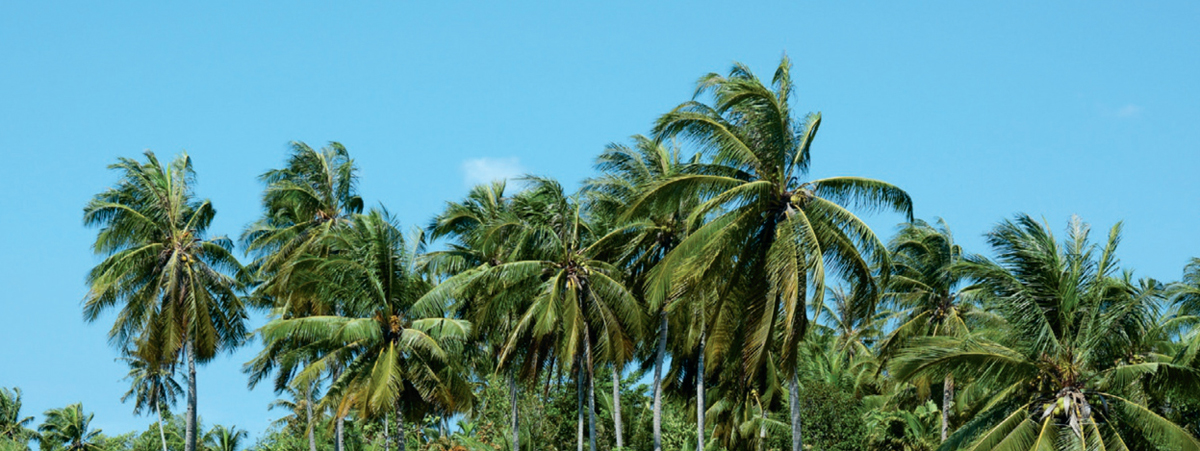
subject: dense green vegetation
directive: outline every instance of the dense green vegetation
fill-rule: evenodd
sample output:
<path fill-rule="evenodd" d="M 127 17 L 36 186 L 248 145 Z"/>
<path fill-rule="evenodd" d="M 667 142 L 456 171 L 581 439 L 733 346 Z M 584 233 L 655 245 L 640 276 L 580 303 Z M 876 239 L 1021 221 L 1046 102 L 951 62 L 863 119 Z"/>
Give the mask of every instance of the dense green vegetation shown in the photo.
<path fill-rule="evenodd" d="M 237 260 L 232 239 L 207 235 L 216 210 L 191 190 L 196 176 L 186 153 L 166 164 L 148 151 L 144 160 L 124 159 L 112 166 L 120 180 L 85 206 L 84 223 L 99 229 L 93 250 L 104 259 L 89 275 L 83 316 L 89 321 L 115 310 L 110 337 L 128 365 L 134 412 L 156 415 L 147 430 L 112 436 L 90 426 L 93 417 L 79 403 L 45 412 L 39 426 L 22 410 L 20 389 L 0 389 L 0 451 L 42 450 L 440 450 L 921 450 L 1200 449 L 1200 332 L 1200 259 L 1185 268 L 1179 283 L 1138 278 L 1118 260 L 1119 223 L 1098 241 L 1080 218 L 1070 218 L 1061 237 L 1051 224 L 1022 215 L 1003 220 L 985 235 L 989 249 L 967 250 L 957 244 L 948 226 L 912 218 L 913 201 L 901 188 L 857 176 L 809 179 L 810 157 L 822 116 L 793 113 L 790 62 L 785 58 L 767 83 L 739 64 L 726 75 L 710 74 L 699 79 L 696 98 L 661 116 L 649 134 L 604 149 L 596 161 L 597 173 L 572 194 L 553 178 L 525 177 L 515 189 L 501 181 L 476 187 L 410 235 L 383 207 L 364 209 L 354 161 L 339 143 L 318 150 L 296 142 L 281 168 L 263 173 L 262 214 L 239 237 L 249 263 Z M 203 426 L 195 390 L 196 366 L 241 345 L 261 350 L 244 368 L 251 386 L 268 381 L 282 398 L 269 406 L 288 414 L 255 440 L 235 426 Z M 858 215 L 882 210 L 905 220 L 891 241 L 881 240 Z M 269 313 L 269 323 L 251 332 L 245 323 L 252 308 Z M 182 415 L 171 411 L 183 397 Z"/>

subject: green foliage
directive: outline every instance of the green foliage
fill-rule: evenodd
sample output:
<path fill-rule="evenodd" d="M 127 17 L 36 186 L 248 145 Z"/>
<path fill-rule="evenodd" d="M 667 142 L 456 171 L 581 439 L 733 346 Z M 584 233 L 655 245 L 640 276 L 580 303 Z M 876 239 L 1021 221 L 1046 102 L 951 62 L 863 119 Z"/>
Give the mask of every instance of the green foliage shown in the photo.
<path fill-rule="evenodd" d="M 200 435 L 204 451 L 306 451 L 312 448 L 342 451 L 489 451 L 574 449 L 586 433 L 590 451 L 651 450 L 658 439 L 668 451 L 935 450 L 1200 449 L 1200 258 L 1188 264 L 1179 283 L 1138 280 L 1116 260 L 1119 225 L 1099 244 L 1091 242 L 1087 225 L 1073 218 L 1061 242 L 1044 224 L 1022 214 L 987 233 L 994 260 L 962 250 L 945 224 L 914 221 L 909 194 L 885 182 L 852 176 L 811 179 L 811 151 L 823 117 L 794 113 L 790 59 L 783 58 L 770 80 L 761 80 L 744 65 L 699 79 L 696 97 L 658 118 L 650 136 L 635 135 L 631 145 L 610 144 L 596 160 L 598 174 L 573 195 L 553 178 L 527 176 L 516 192 L 500 182 L 477 186 L 409 238 L 383 207 L 364 212 L 353 158 L 336 141 L 319 150 L 294 142 L 283 167 L 263 173 L 262 215 L 241 234 L 251 265 L 242 268 L 227 238 L 206 235 L 216 211 L 192 192 L 195 176 L 186 154 L 165 165 L 152 153 L 112 165 L 122 178 L 85 206 L 84 224 L 99 228 L 93 250 L 104 259 L 89 273 L 84 312 L 90 322 L 112 309 L 118 312 L 109 339 L 123 351 L 135 413 L 153 412 L 162 418 L 143 432 L 105 436 L 79 404 L 47 411 L 39 433 L 29 429 L 18 389 L 0 389 L 0 451 L 25 451 L 35 438 L 45 451 L 191 451 L 200 424 L 192 409 L 184 419 L 167 411 L 182 391 L 174 372 L 184 356 L 190 368 L 244 342 L 247 304 L 270 309 L 269 322 L 256 332 L 264 347 L 245 368 L 252 386 L 270 378 L 287 414 L 248 446 L 249 431 L 218 425 Z M 857 214 L 879 210 L 899 211 L 908 220 L 886 246 Z M 661 433 L 654 428 L 654 393 L 644 375 L 657 369 L 652 383 L 663 388 Z M 520 427 L 512 437 L 513 402 Z"/>
<path fill-rule="evenodd" d="M 801 415 L 805 422 L 803 431 L 806 443 L 816 449 L 835 451 L 847 451 L 864 449 L 867 430 L 864 426 L 862 403 L 851 394 L 829 385 L 819 382 L 806 382 L 801 389 Z"/>
<path fill-rule="evenodd" d="M 23 416 L 21 412 L 22 406 L 22 391 L 15 386 L 12 390 L 0 386 L 0 446 L 12 448 L 21 447 L 22 450 L 27 448 L 29 441 L 37 437 L 37 432 L 28 427 L 34 422 L 33 416 Z"/>
<path fill-rule="evenodd" d="M 63 408 L 49 410 L 44 413 L 45 419 L 38 429 L 40 436 L 39 440 L 42 451 L 99 451 L 105 449 L 101 446 L 103 437 L 99 429 L 92 430 L 90 425 L 94 415 L 83 410 L 82 405 L 77 403 Z"/>

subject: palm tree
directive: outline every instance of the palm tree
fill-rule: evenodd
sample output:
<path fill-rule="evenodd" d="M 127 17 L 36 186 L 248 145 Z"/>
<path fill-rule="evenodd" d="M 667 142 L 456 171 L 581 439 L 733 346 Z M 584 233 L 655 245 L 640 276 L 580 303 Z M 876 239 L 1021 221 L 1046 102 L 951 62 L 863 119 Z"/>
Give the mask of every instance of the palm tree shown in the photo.
<path fill-rule="evenodd" d="M 284 168 L 266 171 L 259 179 L 267 185 L 263 195 L 263 217 L 243 231 L 242 240 L 248 253 L 256 258 L 250 266 L 261 283 L 250 297 L 258 304 L 282 309 L 288 317 L 332 314 L 337 307 L 336 303 L 317 297 L 299 281 L 294 281 L 291 277 L 298 261 L 313 255 L 324 255 L 328 236 L 349 225 L 350 217 L 362 212 L 363 202 L 356 190 L 357 169 L 346 148 L 338 142 L 331 142 L 327 147 L 316 150 L 302 142 L 293 142 Z M 342 451 L 344 424 L 344 415 L 336 415 L 335 450 Z M 282 391 L 293 373 L 282 370 L 276 384 L 277 391 Z M 330 378 L 336 378 L 341 367 L 330 368 Z M 310 450 L 316 451 L 315 440 L 309 430 Z"/>
<path fill-rule="evenodd" d="M 316 381 L 333 366 L 345 368 L 327 390 L 326 400 L 338 400 L 349 397 L 357 402 L 359 412 L 368 417 L 379 418 L 388 412 L 394 412 L 400 425 L 399 448 L 403 451 L 404 418 L 420 419 L 435 406 L 451 411 L 466 403 L 462 375 L 445 370 L 470 330 L 468 322 L 436 315 L 424 316 L 412 308 L 415 303 L 432 285 L 416 273 L 413 253 L 387 212 L 373 210 L 367 214 L 354 216 L 346 230 L 329 235 L 329 256 L 302 258 L 294 275 L 311 282 L 318 297 L 337 300 L 340 314 L 273 319 L 259 331 L 267 347 L 250 365 L 260 374 L 269 373 L 277 362 L 308 362 L 295 376 L 294 384 Z"/>
<path fill-rule="evenodd" d="M 578 391 L 578 449 L 583 447 L 584 400 L 586 399 L 590 449 L 595 450 L 594 371 L 597 360 L 620 363 L 630 360 L 633 349 L 633 337 L 638 335 L 642 326 L 641 310 L 624 285 L 621 270 L 610 263 L 595 258 L 601 250 L 594 246 L 597 238 L 581 213 L 581 206 L 563 193 L 561 185 L 551 179 L 529 178 L 531 187 L 514 198 L 509 220 L 497 222 L 487 234 L 508 241 L 505 245 L 517 259 L 460 273 L 442 283 L 424 299 L 422 303 L 439 304 L 460 293 L 490 291 L 494 293 L 507 290 L 500 287 L 537 287 L 535 296 L 518 318 L 500 356 L 501 363 L 527 348 L 541 349 L 549 343 L 557 353 L 557 360 L 575 369 Z"/>
<path fill-rule="evenodd" d="M 822 119 L 817 113 L 798 120 L 791 115 L 791 62 L 784 56 L 768 88 L 745 66 L 737 63 L 726 77 L 713 73 L 700 78 L 696 94 L 712 94 L 713 106 L 694 101 L 686 102 L 659 118 L 653 132 L 659 140 L 676 136 L 697 144 L 709 162 L 691 171 L 656 184 L 634 205 L 633 212 L 690 197 L 704 201 L 690 216 L 690 223 L 701 224 L 656 267 L 648 293 L 651 299 L 665 299 L 681 291 L 717 293 L 706 322 L 707 353 L 726 360 L 722 368 L 740 367 L 739 383 L 759 383 L 771 349 L 779 349 L 780 368 L 790 380 L 793 451 L 802 450 L 798 379 L 796 375 L 798 346 L 807 325 L 806 301 L 810 285 L 816 299 L 823 299 L 826 267 L 865 290 L 875 290 L 871 266 L 887 269 L 889 255 L 869 227 L 845 207 L 897 210 L 911 219 L 912 203 L 905 191 L 880 181 L 855 177 L 837 177 L 804 181 L 810 165 L 810 148 Z M 728 352 L 735 341 L 743 341 L 739 355 Z"/>
<path fill-rule="evenodd" d="M 1120 238 L 1120 223 L 1112 228 L 1103 247 L 1089 241 L 1089 227 L 1077 218 L 1070 220 L 1066 239 L 1059 243 L 1045 225 L 1024 214 L 996 226 L 986 237 L 998 260 L 994 262 L 978 257 L 967 258 L 962 270 L 998 300 L 998 311 L 1010 328 L 999 333 L 928 337 L 915 340 L 893 363 L 893 372 L 901 381 L 950 373 L 969 375 L 975 383 L 991 388 L 981 412 L 947 438 L 940 449 L 1010 450 L 1043 449 L 1150 449 L 1156 446 L 1188 450 L 1200 450 L 1200 441 L 1143 403 L 1147 387 L 1200 387 L 1200 372 L 1142 351 L 1142 339 L 1149 335 L 1160 300 L 1157 284 L 1134 284 L 1128 273 L 1119 276 L 1115 251 Z"/>
<path fill-rule="evenodd" d="M 220 425 L 215 425 L 209 432 L 205 434 L 204 441 L 206 448 L 210 451 L 237 451 L 241 446 L 242 441 L 248 437 L 248 432 L 244 430 L 239 430 L 236 426 L 228 427 Z"/>
<path fill-rule="evenodd" d="M 270 170 L 258 177 L 267 185 L 262 197 L 263 216 L 244 231 L 241 238 L 248 253 L 256 258 L 250 266 L 262 283 L 256 288 L 253 298 L 258 302 L 302 312 L 325 310 L 329 307 L 293 285 L 290 278 L 296 262 L 310 254 L 322 254 L 320 248 L 326 237 L 341 227 L 347 226 L 352 216 L 362 212 L 363 201 L 356 191 L 357 169 L 346 148 L 337 142 L 331 142 L 328 147 L 316 150 L 301 142 L 293 142 L 284 168 Z"/>
<path fill-rule="evenodd" d="M 321 409 L 314 409 L 316 384 L 308 383 L 295 386 L 290 386 L 285 389 L 286 393 L 290 395 L 290 399 L 286 398 L 279 398 L 267 405 L 269 410 L 280 409 L 288 410 L 290 414 L 275 421 L 275 424 L 284 424 L 293 431 L 302 431 L 307 437 L 311 451 L 316 448 L 315 430 L 321 421 L 320 416 Z"/>
<path fill-rule="evenodd" d="M 921 220 L 908 223 L 898 232 L 889 245 L 893 257 L 893 269 L 887 295 L 900 311 L 903 323 L 896 327 L 880 346 L 880 351 L 886 358 L 914 336 L 962 336 L 969 333 L 971 319 L 988 315 L 976 307 L 973 299 L 979 296 L 978 287 L 967 285 L 964 274 L 955 268 L 964 258 L 963 250 L 956 243 L 945 222 L 939 219 L 937 228 Z M 946 373 L 943 379 L 943 396 L 941 408 L 941 438 L 944 442 L 948 436 L 950 417 L 953 411 L 954 391 L 954 373 Z"/>
<path fill-rule="evenodd" d="M 0 387 L 0 441 L 7 440 L 21 445 L 22 449 L 26 448 L 29 440 L 36 437 L 37 432 L 28 427 L 35 419 L 31 416 L 21 417 L 22 399 L 22 391 L 17 387 L 11 389 Z"/>
<path fill-rule="evenodd" d="M 146 163 L 124 158 L 109 167 L 122 175 L 117 185 L 96 195 L 84 209 L 84 224 L 100 228 L 93 250 L 106 258 L 88 274 L 89 291 L 85 298 L 84 315 L 87 322 L 95 321 L 105 311 L 120 306 L 116 321 L 109 334 L 110 340 L 125 349 L 134 343 L 158 354 L 163 361 L 175 360 L 182 354 L 186 356 L 188 383 L 185 451 L 196 451 L 196 364 L 209 362 L 218 352 L 232 350 L 242 342 L 246 333 L 244 305 L 236 293 L 247 276 L 231 251 L 232 242 L 225 237 L 205 238 L 215 213 L 210 201 L 196 201 L 192 188 L 195 178 L 190 158 L 185 153 L 164 167 L 152 152 L 146 151 Z"/>
<path fill-rule="evenodd" d="M 91 430 L 89 425 L 95 415 L 83 411 L 81 404 L 77 403 L 63 408 L 49 410 L 44 413 L 45 419 L 38 429 L 41 434 L 40 442 L 42 451 L 97 451 L 101 448 L 94 442 L 101 434 L 101 429 Z"/>
<path fill-rule="evenodd" d="M 131 349 L 126 349 L 122 358 L 131 369 L 125 379 L 131 380 L 131 389 L 121 397 L 122 403 L 134 398 L 134 413 L 139 414 L 147 408 L 153 410 L 157 417 L 163 451 L 167 451 L 167 444 L 162 415 L 161 411 L 163 407 L 170 407 L 182 393 L 182 389 L 174 378 L 174 361 L 163 362 L 157 354 L 136 347 Z"/>
<path fill-rule="evenodd" d="M 610 253 L 628 270 L 627 284 L 639 299 L 645 299 L 642 288 L 649 271 L 686 236 L 686 218 L 696 205 L 695 199 L 685 198 L 682 203 L 657 205 L 657 208 L 626 215 L 627 206 L 635 202 L 644 191 L 658 183 L 684 173 L 689 166 L 681 157 L 679 148 L 636 134 L 632 139 L 635 145 L 610 144 L 597 159 L 595 166 L 603 175 L 585 181 L 584 191 L 588 196 L 588 209 L 592 214 L 613 222 L 613 229 L 600 240 L 599 249 L 611 248 Z M 659 320 L 654 356 L 653 405 L 653 434 L 655 451 L 662 450 L 661 427 L 663 384 L 663 370 L 667 348 L 669 324 L 667 302 L 646 306 Z M 618 446 L 621 442 L 619 409 L 614 409 Z M 614 403 L 619 405 L 619 375 L 614 375 Z"/>
<path fill-rule="evenodd" d="M 1181 335 L 1183 348 L 1179 350 L 1178 359 L 1181 363 L 1196 366 L 1199 362 L 1196 357 L 1200 354 L 1200 328 L 1194 326 L 1200 323 L 1200 258 L 1192 258 L 1185 267 L 1182 279 L 1170 285 L 1167 289 L 1167 293 L 1176 312 L 1175 316 L 1163 325 L 1170 328 L 1169 335 Z"/>
<path fill-rule="evenodd" d="M 444 211 L 435 217 L 427 229 L 431 240 L 449 237 L 448 250 L 427 253 L 424 260 L 425 270 L 442 278 L 449 278 L 461 273 L 479 272 L 516 259 L 510 241 L 504 238 L 507 231 L 504 227 L 496 228 L 512 219 L 511 198 L 505 195 L 506 185 L 503 181 L 474 186 L 462 202 L 449 202 Z M 481 342 L 490 358 L 477 363 L 488 368 L 482 371 L 507 371 L 511 409 L 509 424 L 513 451 L 520 450 L 520 427 L 518 403 L 518 379 L 537 380 L 549 353 L 547 349 L 526 349 L 513 353 L 506 359 L 498 359 L 513 330 L 518 315 L 528 307 L 529 301 L 536 293 L 538 283 L 529 283 L 511 286 L 497 284 L 477 284 L 474 290 L 463 290 L 454 294 L 451 308 L 474 325 L 472 340 Z M 445 302 L 433 299 L 446 290 L 435 290 L 427 302 Z"/>

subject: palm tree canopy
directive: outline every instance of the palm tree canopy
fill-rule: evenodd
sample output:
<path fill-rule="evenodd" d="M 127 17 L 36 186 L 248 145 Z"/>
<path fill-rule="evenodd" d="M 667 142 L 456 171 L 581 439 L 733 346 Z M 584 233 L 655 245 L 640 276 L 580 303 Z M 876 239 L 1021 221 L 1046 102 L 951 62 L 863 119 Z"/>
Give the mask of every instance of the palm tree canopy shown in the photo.
<path fill-rule="evenodd" d="M 94 414 L 84 412 L 81 404 L 76 403 L 63 408 L 49 410 L 44 413 L 45 419 L 38 429 L 41 434 L 40 442 L 43 451 L 61 450 L 68 451 L 91 451 L 100 450 L 99 445 L 94 442 L 101 435 L 101 430 L 97 429 L 93 430 L 89 428 Z"/>
<path fill-rule="evenodd" d="M 826 270 L 869 290 L 876 290 L 872 271 L 890 266 L 886 249 L 867 225 L 846 208 L 896 210 L 911 218 L 912 201 L 904 191 L 884 182 L 852 176 L 806 180 L 811 160 L 810 149 L 821 122 L 820 113 L 797 118 L 791 111 L 791 63 L 785 56 L 768 86 L 742 64 L 735 64 L 728 76 L 709 74 L 698 80 L 697 95 L 711 95 L 712 106 L 696 101 L 685 102 L 659 119 L 653 129 L 658 140 L 675 137 L 698 146 L 705 160 L 680 175 L 658 182 L 634 203 L 630 214 L 693 197 L 703 202 L 691 213 L 692 233 L 656 267 L 648 294 L 653 303 L 685 292 L 717 291 L 711 310 L 711 354 L 721 356 L 745 336 L 740 359 L 744 379 L 756 379 L 766 367 L 766 357 L 772 349 L 779 349 L 786 374 L 795 370 L 797 345 L 807 327 L 806 300 L 810 280 L 813 286 L 812 299 L 823 300 Z"/>
<path fill-rule="evenodd" d="M 84 224 L 101 228 L 92 249 L 105 259 L 89 272 L 87 279 L 90 289 L 85 298 L 84 318 L 93 321 L 109 308 L 119 308 L 117 318 L 109 334 L 111 341 L 124 348 L 135 344 L 155 348 L 164 356 L 177 356 L 184 343 L 192 346 L 200 363 L 212 359 L 219 351 L 232 349 L 241 343 L 246 333 L 245 309 L 237 292 L 248 275 L 232 253 L 232 242 L 226 237 L 206 238 L 206 232 L 216 212 L 209 201 L 195 199 L 192 187 L 196 179 L 190 159 L 185 153 L 164 166 L 152 152 L 146 151 L 146 162 L 123 158 L 110 167 L 122 175 L 117 184 L 95 196 L 84 209 Z"/>
<path fill-rule="evenodd" d="M 981 450 L 1042 449 L 1063 443 L 1074 446 L 1146 449 L 1155 445 L 1200 450 L 1200 443 L 1181 427 L 1163 417 L 1151 403 L 1157 387 L 1200 387 L 1200 372 L 1171 362 L 1169 357 L 1149 353 L 1146 346 L 1161 298 L 1157 283 L 1137 283 L 1119 270 L 1116 252 L 1121 226 L 1114 226 L 1102 246 L 1089 241 L 1089 227 L 1077 218 L 1070 220 L 1066 239 L 1059 242 L 1044 224 L 1024 215 L 1000 224 L 986 236 L 997 257 L 995 262 L 979 257 L 966 258 L 960 269 L 997 299 L 997 312 L 1009 326 L 1003 334 L 931 337 L 916 340 L 896 359 L 892 373 L 900 380 L 951 373 L 971 375 L 975 383 L 994 388 L 980 413 L 951 436 L 941 449 L 958 449 L 965 446 Z"/>
<path fill-rule="evenodd" d="M 373 210 L 367 214 L 354 216 L 346 229 L 327 237 L 330 253 L 326 258 L 309 257 L 299 260 L 296 275 L 312 285 L 317 297 L 337 301 L 340 314 L 276 318 L 259 330 L 267 348 L 246 367 L 252 373 L 252 383 L 278 369 L 280 373 L 297 373 L 278 377 L 277 382 L 291 380 L 293 384 L 311 383 L 334 366 L 345 368 L 326 393 L 326 399 L 354 399 L 365 414 L 372 417 L 404 405 L 406 415 L 416 419 L 433 406 L 453 411 L 470 400 L 461 375 L 446 371 L 450 357 L 459 350 L 470 329 L 468 322 L 439 316 L 423 316 L 413 309 L 414 302 L 431 287 L 431 283 L 416 272 L 414 253 L 386 211 Z"/>
<path fill-rule="evenodd" d="M 0 439 L 6 439 L 21 443 L 26 443 L 38 434 L 28 426 L 35 420 L 32 416 L 21 416 L 22 400 L 22 393 L 20 388 L 15 387 L 11 389 L 0 387 Z"/>
<path fill-rule="evenodd" d="M 262 283 L 256 289 L 253 298 L 256 303 L 263 305 L 290 305 L 295 309 L 321 309 L 307 294 L 289 285 L 292 267 L 297 260 L 309 254 L 320 254 L 324 238 L 337 228 L 346 226 L 352 216 L 362 212 L 363 200 L 357 193 L 357 169 L 346 148 L 338 142 L 331 142 L 327 147 L 317 150 L 302 142 L 292 142 L 290 154 L 283 168 L 270 170 L 261 175 L 260 180 L 267 185 L 262 198 L 263 216 L 244 231 L 241 239 L 249 255 L 256 259 L 250 266 Z"/>

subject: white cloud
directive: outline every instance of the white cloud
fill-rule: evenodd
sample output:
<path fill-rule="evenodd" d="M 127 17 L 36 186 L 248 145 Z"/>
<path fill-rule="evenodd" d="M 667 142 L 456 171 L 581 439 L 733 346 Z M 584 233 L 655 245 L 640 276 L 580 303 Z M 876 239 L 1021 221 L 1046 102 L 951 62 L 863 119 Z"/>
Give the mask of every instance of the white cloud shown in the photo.
<path fill-rule="evenodd" d="M 1132 104 L 1127 104 L 1115 110 L 1115 116 L 1124 118 L 1133 117 L 1140 115 L 1142 108 L 1139 106 Z"/>
<path fill-rule="evenodd" d="M 1101 113 L 1105 116 L 1115 118 L 1133 118 L 1141 116 L 1143 109 L 1141 106 L 1133 104 L 1126 104 L 1119 107 L 1112 107 L 1105 105 L 1100 105 Z"/>
<path fill-rule="evenodd" d="M 521 165 L 517 157 L 499 158 L 484 158 L 468 159 L 461 164 L 464 186 L 472 186 L 485 183 L 489 183 L 496 180 L 504 180 L 519 177 L 527 172 Z"/>

